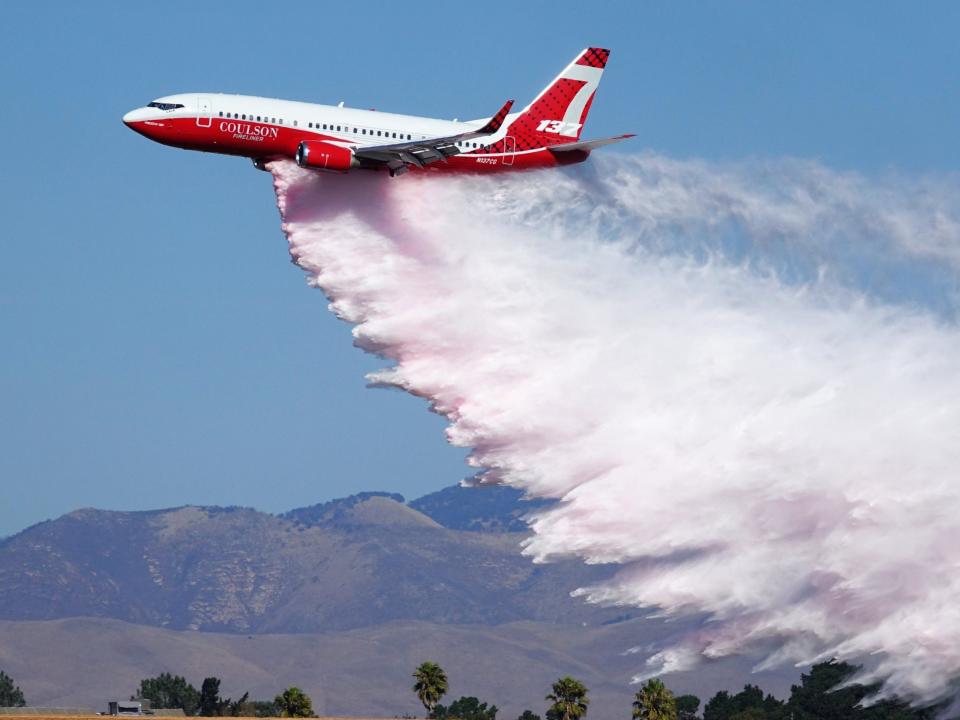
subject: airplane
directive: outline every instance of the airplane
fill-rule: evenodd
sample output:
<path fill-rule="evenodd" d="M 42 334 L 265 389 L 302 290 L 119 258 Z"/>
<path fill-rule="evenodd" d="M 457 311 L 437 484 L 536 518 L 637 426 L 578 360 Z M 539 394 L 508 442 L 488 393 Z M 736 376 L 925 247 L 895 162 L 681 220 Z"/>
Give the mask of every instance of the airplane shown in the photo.
<path fill-rule="evenodd" d="M 387 170 L 392 177 L 414 170 L 493 172 L 561 166 L 585 161 L 593 149 L 633 137 L 629 134 L 581 142 L 580 134 L 611 51 L 592 47 L 583 51 L 521 112 L 511 113 L 513 101 L 509 101 L 491 118 L 462 122 L 365 110 L 300 102 L 241 95 L 192 93 L 162 97 L 125 114 L 122 121 L 134 131 L 159 143 L 184 149 L 248 157 L 257 169 L 266 170 L 266 163 L 281 158 L 294 159 L 300 167 L 341 173 L 356 169 Z"/>

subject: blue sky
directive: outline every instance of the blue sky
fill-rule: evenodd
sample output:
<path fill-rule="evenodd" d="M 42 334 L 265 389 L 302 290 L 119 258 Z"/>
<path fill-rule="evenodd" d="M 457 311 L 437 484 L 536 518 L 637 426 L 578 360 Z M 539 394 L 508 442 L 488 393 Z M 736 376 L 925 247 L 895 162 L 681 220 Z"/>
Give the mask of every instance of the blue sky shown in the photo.
<path fill-rule="evenodd" d="M 163 4 L 12 2 L 4 5 L 0 36 L 0 128 L 5 146 L 0 191 L 4 231 L 0 237 L 0 536 L 81 506 L 140 510 L 188 503 L 249 505 L 275 512 L 366 489 L 387 489 L 413 497 L 456 482 L 466 474 L 462 453 L 443 444 L 442 421 L 409 396 L 364 387 L 363 374 L 379 364 L 352 347 L 349 329 L 326 312 L 324 299 L 289 262 L 268 177 L 243 160 L 179 151 L 151 143 L 121 126 L 122 113 L 164 94 L 189 91 L 239 92 L 445 117 L 479 117 L 492 112 L 509 96 L 525 103 L 581 48 L 593 44 L 611 47 L 613 54 L 586 130 L 590 137 L 636 131 L 637 139 L 613 152 L 653 150 L 675 156 L 726 160 L 796 156 L 870 174 L 956 172 L 960 166 L 958 82 L 960 7 L 957 3 L 773 2 L 484 3 L 477 11 L 447 3 L 264 3 L 237 1 Z"/>

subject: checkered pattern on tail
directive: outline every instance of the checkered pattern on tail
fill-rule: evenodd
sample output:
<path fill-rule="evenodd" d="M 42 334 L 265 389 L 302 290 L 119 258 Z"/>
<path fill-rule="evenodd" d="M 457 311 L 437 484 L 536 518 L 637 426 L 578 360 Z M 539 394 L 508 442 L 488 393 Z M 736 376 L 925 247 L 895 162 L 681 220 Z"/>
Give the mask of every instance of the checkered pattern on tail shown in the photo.
<path fill-rule="evenodd" d="M 578 65 L 584 65 L 603 69 L 605 66 L 609 57 L 610 51 L 606 49 L 598 48 L 588 48 L 576 61 Z"/>
<path fill-rule="evenodd" d="M 579 138 L 610 51 L 602 48 L 587 48 L 574 59 L 554 81 L 528 106 L 510 124 L 507 134 L 515 139 L 516 151 L 528 150 L 553 145 L 574 142 Z M 488 152 L 507 152 L 505 140 L 490 145 Z"/>

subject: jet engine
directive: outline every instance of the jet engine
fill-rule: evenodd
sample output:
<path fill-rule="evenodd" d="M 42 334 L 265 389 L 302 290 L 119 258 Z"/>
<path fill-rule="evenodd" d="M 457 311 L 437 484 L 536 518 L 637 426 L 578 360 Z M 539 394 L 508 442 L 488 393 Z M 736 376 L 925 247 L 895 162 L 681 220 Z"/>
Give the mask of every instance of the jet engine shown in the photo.
<path fill-rule="evenodd" d="M 320 141 L 303 141 L 299 145 L 295 155 L 295 159 L 298 165 L 303 168 L 309 168 L 337 172 L 346 172 L 351 168 L 360 165 L 351 149 Z"/>

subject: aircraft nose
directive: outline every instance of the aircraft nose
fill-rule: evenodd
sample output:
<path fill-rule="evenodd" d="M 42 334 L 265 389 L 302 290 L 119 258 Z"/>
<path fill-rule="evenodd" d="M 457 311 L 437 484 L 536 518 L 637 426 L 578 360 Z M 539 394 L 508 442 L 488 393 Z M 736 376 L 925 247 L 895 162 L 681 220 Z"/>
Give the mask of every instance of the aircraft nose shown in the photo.
<path fill-rule="evenodd" d="M 128 126 L 143 119 L 144 112 L 144 108 L 137 108 L 130 111 L 125 114 L 122 119 L 123 123 Z"/>

